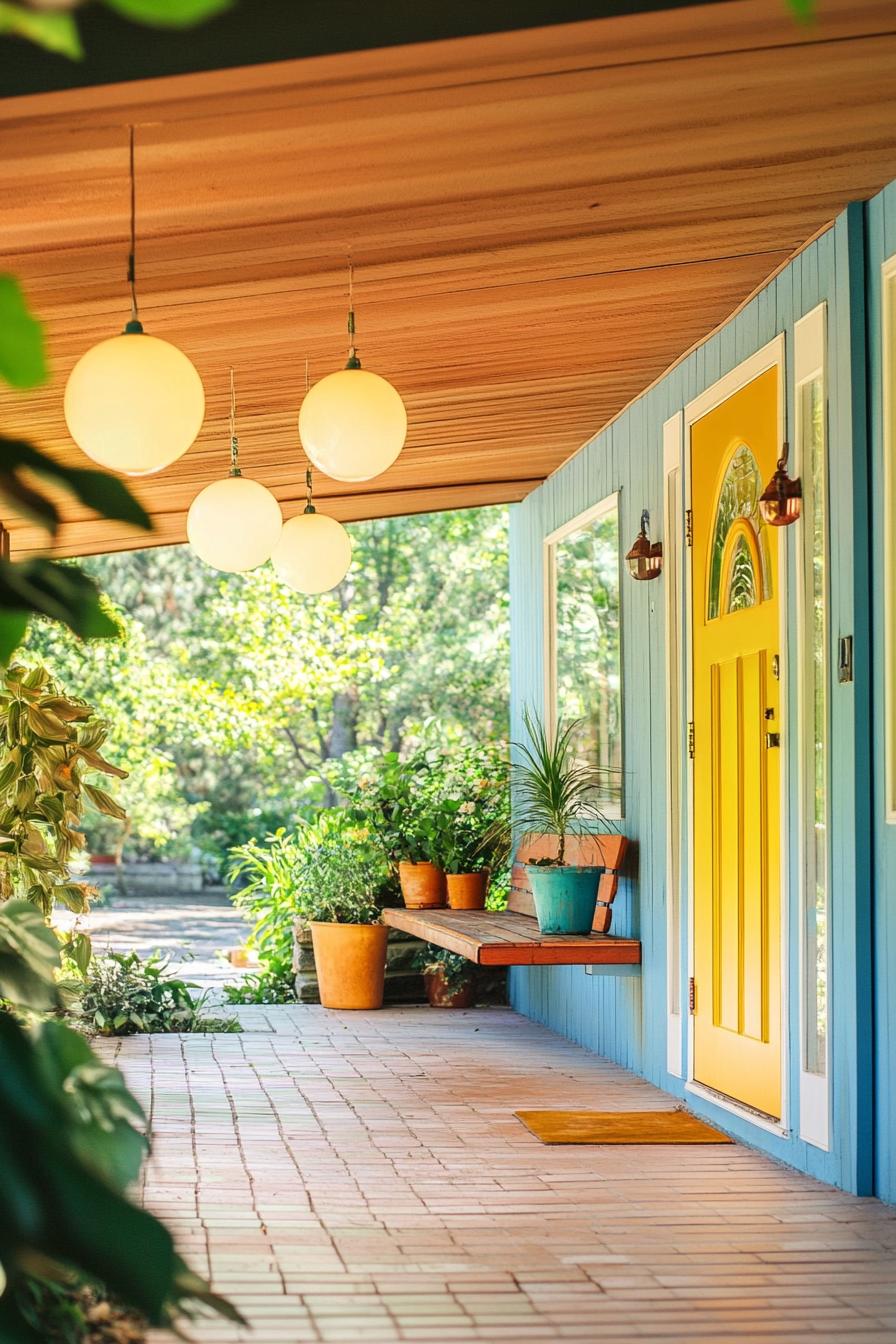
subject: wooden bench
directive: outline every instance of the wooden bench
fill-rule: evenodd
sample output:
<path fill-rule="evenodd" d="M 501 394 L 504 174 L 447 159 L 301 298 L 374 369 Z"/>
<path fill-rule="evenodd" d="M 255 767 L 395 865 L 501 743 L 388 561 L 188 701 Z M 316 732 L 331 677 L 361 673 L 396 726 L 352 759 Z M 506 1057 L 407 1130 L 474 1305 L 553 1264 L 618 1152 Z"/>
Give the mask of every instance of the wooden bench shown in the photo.
<path fill-rule="evenodd" d="M 382 915 L 386 924 L 461 955 L 484 966 L 541 965 L 638 965 L 642 958 L 640 941 L 609 934 L 613 904 L 627 847 L 626 837 L 614 835 L 584 835 L 567 837 L 567 859 L 577 863 L 603 867 L 598 886 L 598 899 L 592 931 L 589 935 L 543 935 L 538 928 L 530 882 L 524 864 L 537 858 L 556 854 L 556 837 L 546 836 L 520 847 L 515 859 L 508 908 L 502 912 L 429 909 L 387 908 Z"/>

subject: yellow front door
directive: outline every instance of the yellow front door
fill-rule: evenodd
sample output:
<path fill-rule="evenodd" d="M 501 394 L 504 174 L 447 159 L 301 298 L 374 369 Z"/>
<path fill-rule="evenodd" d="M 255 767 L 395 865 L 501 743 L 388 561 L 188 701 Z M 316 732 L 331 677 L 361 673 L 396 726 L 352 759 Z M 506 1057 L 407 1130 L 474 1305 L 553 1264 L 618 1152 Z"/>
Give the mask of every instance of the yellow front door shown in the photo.
<path fill-rule="evenodd" d="M 781 756 L 778 535 L 761 520 L 757 500 L 779 457 L 778 424 L 779 373 L 775 366 L 748 383 L 691 426 L 694 818 L 694 1079 L 773 1117 L 781 1116 L 781 1060 L 780 853 Z"/>

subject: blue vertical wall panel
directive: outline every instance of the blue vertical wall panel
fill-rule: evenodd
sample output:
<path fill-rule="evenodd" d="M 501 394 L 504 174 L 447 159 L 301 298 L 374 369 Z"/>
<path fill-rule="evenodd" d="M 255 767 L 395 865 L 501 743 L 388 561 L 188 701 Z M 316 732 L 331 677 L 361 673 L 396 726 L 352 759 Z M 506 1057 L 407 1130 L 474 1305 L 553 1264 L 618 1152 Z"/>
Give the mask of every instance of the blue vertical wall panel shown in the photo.
<path fill-rule="evenodd" d="M 663 422 L 780 333 L 785 333 L 787 433 L 792 435 L 793 323 L 823 300 L 828 304 L 828 384 L 831 473 L 831 563 L 830 664 L 836 668 L 836 635 L 851 632 L 867 660 L 853 687 L 832 686 L 830 718 L 832 871 L 830 895 L 832 1151 L 825 1152 L 798 1139 L 799 1048 L 798 947 L 798 847 L 794 836 L 785 907 L 789 992 L 784 1031 L 789 1043 L 789 1133 L 779 1136 L 691 1094 L 689 1104 L 734 1133 L 813 1174 L 863 1193 L 870 1189 L 870 838 L 870 801 L 858 784 L 865 761 L 869 705 L 867 567 L 849 564 L 856 546 L 865 545 L 866 471 L 863 206 L 852 207 L 728 323 L 678 364 L 513 511 L 511 534 L 512 727 L 519 738 L 523 706 L 544 709 L 544 537 L 618 489 L 622 551 L 636 535 L 641 508 L 649 508 L 659 535 L 663 517 Z M 673 1093 L 683 1094 L 683 1081 L 667 1073 L 666 752 L 665 581 L 638 585 L 622 574 L 625 813 L 621 826 L 632 842 L 633 862 L 614 906 L 614 932 L 641 936 L 642 977 L 588 976 L 582 966 L 512 970 L 511 997 L 516 1009 L 634 1070 Z M 789 656 L 795 654 L 796 596 L 793 581 L 788 594 Z M 798 816 L 796 758 L 788 776 L 789 816 Z M 788 682 L 788 730 L 796 734 L 796 678 Z M 796 536 L 786 537 L 791 573 L 795 578 Z M 896 1004 L 887 1000 L 891 1041 L 896 1039 Z M 896 880 L 896 845 L 887 871 Z M 682 921 L 688 916 L 682 891 Z"/>

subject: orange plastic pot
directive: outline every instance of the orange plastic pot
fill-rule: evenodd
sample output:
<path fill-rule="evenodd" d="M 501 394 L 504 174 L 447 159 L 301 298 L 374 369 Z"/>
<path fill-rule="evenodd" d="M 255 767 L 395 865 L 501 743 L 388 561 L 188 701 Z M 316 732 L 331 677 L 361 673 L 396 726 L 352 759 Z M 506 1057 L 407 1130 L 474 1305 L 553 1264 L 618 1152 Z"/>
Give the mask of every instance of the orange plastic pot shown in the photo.
<path fill-rule="evenodd" d="M 399 876 L 403 900 L 407 908 L 429 908 L 443 906 L 445 902 L 445 876 L 442 871 L 429 862 L 414 863 L 402 860 L 399 864 Z"/>
<path fill-rule="evenodd" d="M 425 973 L 424 980 L 427 996 L 430 1006 L 444 1008 L 469 1008 L 474 1004 L 475 986 L 472 979 L 466 984 L 454 990 L 449 990 L 445 983 L 443 972 Z"/>
<path fill-rule="evenodd" d="M 312 922 L 310 927 L 321 1002 L 325 1008 L 351 1010 L 379 1009 L 383 1001 L 388 929 L 383 924 L 352 924 Z"/>
<path fill-rule="evenodd" d="M 486 897 L 488 876 L 485 871 L 473 873 L 446 875 L 448 903 L 452 909 L 460 909 L 477 910 L 484 909 Z"/>

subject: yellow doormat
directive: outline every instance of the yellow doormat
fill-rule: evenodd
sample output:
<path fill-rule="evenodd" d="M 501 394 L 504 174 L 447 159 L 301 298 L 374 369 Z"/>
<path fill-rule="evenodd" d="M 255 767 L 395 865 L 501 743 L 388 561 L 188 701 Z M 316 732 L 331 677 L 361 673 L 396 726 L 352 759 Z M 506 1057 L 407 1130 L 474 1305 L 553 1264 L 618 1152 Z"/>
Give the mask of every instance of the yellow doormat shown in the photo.
<path fill-rule="evenodd" d="M 734 1142 L 729 1137 L 684 1110 L 620 1112 L 526 1110 L 513 1113 L 526 1128 L 544 1144 L 717 1144 Z"/>

